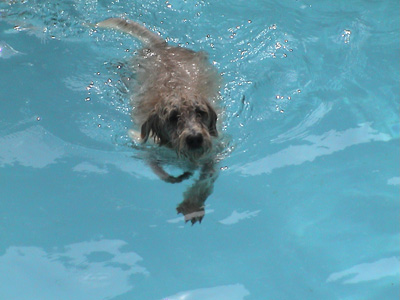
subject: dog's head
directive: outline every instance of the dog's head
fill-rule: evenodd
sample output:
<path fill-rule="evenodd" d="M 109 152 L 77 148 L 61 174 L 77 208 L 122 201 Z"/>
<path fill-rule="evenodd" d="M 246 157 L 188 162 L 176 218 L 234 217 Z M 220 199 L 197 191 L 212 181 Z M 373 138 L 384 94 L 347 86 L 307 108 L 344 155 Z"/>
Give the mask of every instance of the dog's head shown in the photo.
<path fill-rule="evenodd" d="M 141 126 L 141 137 L 144 143 L 149 137 L 153 137 L 156 143 L 166 146 L 175 150 L 180 156 L 184 156 L 190 159 L 195 160 L 211 150 L 212 146 L 212 137 L 218 137 L 216 125 L 217 121 L 217 114 L 211 104 L 206 101 L 186 101 L 182 99 L 179 101 L 170 101 L 172 102 L 163 101 L 157 105 L 148 118 Z"/>

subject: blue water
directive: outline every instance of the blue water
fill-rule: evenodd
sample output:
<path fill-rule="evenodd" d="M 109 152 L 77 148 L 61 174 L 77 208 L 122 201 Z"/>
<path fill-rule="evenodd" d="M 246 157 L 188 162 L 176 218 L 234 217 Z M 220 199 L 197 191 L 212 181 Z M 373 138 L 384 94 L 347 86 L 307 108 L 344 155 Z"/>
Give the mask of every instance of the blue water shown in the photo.
<path fill-rule="evenodd" d="M 0 300 L 99 300 L 103 299 L 236 300 L 331 300 L 393 300 L 399 297 L 399 164 L 399 68 L 400 64 L 399 1 L 291 1 L 287 0 L 229 1 L 94 1 L 20 1 L 2 0 L 0 9 Z M 139 43 L 120 33 L 94 30 L 86 25 L 112 16 L 124 16 L 146 24 L 174 44 L 207 51 L 224 78 L 221 94 L 224 110 L 224 133 L 230 140 L 213 193 L 206 202 L 206 215 L 201 224 L 187 225 L 175 209 L 190 181 L 177 185 L 164 183 L 153 174 L 130 145 L 127 131 L 131 125 L 127 95 L 116 67 L 133 54 Z"/>

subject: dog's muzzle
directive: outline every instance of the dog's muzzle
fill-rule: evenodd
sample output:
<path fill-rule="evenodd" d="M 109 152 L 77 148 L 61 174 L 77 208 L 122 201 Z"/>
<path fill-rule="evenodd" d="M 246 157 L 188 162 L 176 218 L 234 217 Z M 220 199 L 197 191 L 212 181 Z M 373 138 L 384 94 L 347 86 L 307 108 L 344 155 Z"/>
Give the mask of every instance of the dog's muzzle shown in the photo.
<path fill-rule="evenodd" d="M 186 139 L 186 144 L 189 150 L 198 150 L 203 147 L 203 145 L 204 139 L 202 134 L 200 133 L 196 133 L 198 134 L 192 134 L 187 136 Z"/>

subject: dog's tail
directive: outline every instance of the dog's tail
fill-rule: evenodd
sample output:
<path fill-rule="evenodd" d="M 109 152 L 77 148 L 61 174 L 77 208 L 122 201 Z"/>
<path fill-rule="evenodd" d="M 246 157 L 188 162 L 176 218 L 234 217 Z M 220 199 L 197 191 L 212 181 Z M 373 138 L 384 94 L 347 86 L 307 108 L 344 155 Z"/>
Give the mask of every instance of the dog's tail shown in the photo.
<path fill-rule="evenodd" d="M 116 29 L 131 35 L 136 38 L 137 38 L 147 46 L 152 47 L 162 45 L 166 43 L 162 38 L 153 32 L 147 29 L 141 25 L 135 22 L 122 19 L 118 18 L 110 18 L 96 24 L 95 27 L 105 28 Z"/>

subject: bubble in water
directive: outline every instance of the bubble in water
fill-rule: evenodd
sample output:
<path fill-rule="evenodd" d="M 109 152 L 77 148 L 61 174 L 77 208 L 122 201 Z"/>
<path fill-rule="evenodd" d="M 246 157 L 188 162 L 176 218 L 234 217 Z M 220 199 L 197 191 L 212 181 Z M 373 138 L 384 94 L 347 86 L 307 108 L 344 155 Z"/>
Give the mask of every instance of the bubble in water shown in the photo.
<path fill-rule="evenodd" d="M 37 121 L 41 121 L 41 117 L 39 116 L 37 117 L 36 118 Z"/>
<path fill-rule="evenodd" d="M 345 43 L 349 43 L 350 41 L 350 39 L 351 31 L 346 29 L 342 32 L 344 32 L 342 35 L 343 38 L 344 36 L 344 41 Z"/>
<path fill-rule="evenodd" d="M 228 166 L 223 166 L 225 167 L 221 167 L 220 170 L 223 171 L 227 170 L 228 168 Z"/>
<path fill-rule="evenodd" d="M 90 97 L 86 97 L 85 100 L 87 102 L 91 100 L 91 98 Z"/>
<path fill-rule="evenodd" d="M 92 80 L 90 83 L 86 88 L 87 91 L 89 91 L 93 88 L 94 84 Z"/>

